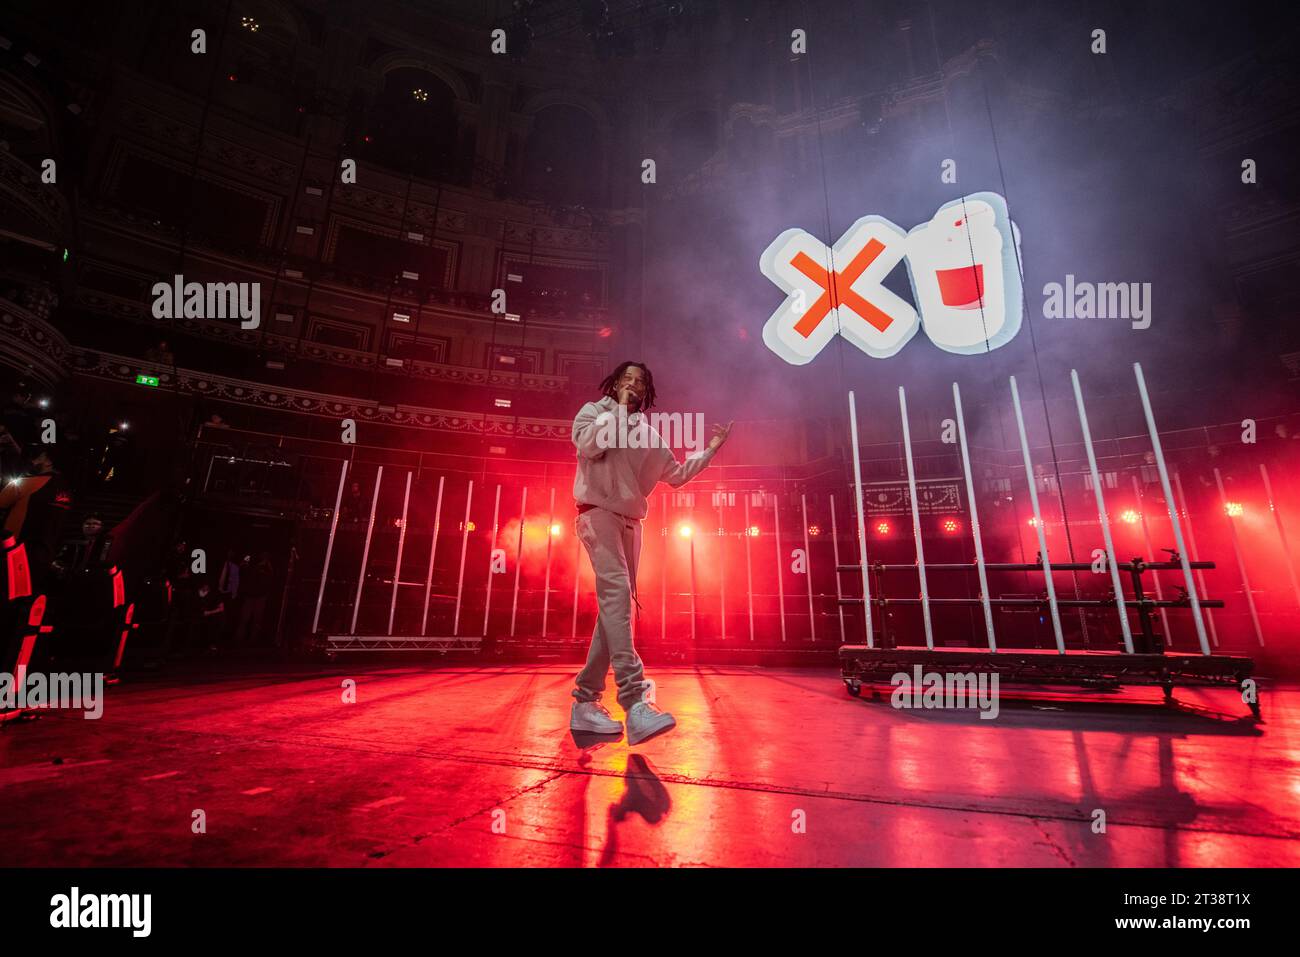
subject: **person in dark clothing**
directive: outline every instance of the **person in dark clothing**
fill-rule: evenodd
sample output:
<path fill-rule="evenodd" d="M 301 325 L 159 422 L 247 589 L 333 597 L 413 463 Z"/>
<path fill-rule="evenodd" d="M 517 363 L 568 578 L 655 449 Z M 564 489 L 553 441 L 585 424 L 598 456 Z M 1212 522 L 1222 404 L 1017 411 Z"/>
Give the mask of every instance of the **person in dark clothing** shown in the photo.
<path fill-rule="evenodd" d="M 182 539 L 174 543 L 171 553 L 164 558 L 163 571 L 168 581 L 172 582 L 173 590 L 177 585 L 178 581 L 184 576 L 191 573 L 191 559 L 187 543 Z"/>
<path fill-rule="evenodd" d="M 25 544 L 34 581 L 42 586 L 47 583 L 63 523 L 74 501 L 69 487 L 55 467 L 53 447 L 41 446 L 32 458 L 28 474 L 8 483 L 0 492 L 0 513 L 4 514 L 4 530 Z"/>
<path fill-rule="evenodd" d="M 157 345 L 146 350 L 145 357 L 147 361 L 156 363 L 162 365 L 175 365 L 175 358 L 166 341 L 160 341 Z"/>
<path fill-rule="evenodd" d="M 360 482 L 353 481 L 350 486 L 341 504 L 339 517 L 341 522 L 354 523 L 360 521 L 364 508 L 364 501 Z"/>
<path fill-rule="evenodd" d="M 82 522 L 81 537 L 63 544 L 54 563 L 54 572 L 61 578 L 70 579 L 80 574 L 102 570 L 109 566 L 108 555 L 113 540 L 105 533 L 103 522 L 99 515 L 91 513 Z"/>
<path fill-rule="evenodd" d="M 198 629 L 199 614 L 195 578 L 193 574 L 188 546 L 184 540 L 178 540 L 163 561 L 163 575 L 167 585 L 168 607 L 167 625 L 162 644 L 162 652 L 164 656 L 174 653 L 186 653 L 192 649 Z"/>
<path fill-rule="evenodd" d="M 129 471 L 130 459 L 130 440 L 127 423 L 120 422 L 109 425 L 100 460 L 97 478 L 104 483 L 122 483 L 124 469 Z"/>
<path fill-rule="evenodd" d="M 198 634 L 200 639 L 200 647 L 210 653 L 217 652 L 226 631 L 226 606 L 222 594 L 214 588 L 206 575 L 197 576 L 195 590 Z"/>
<path fill-rule="evenodd" d="M 4 423 L 0 422 L 0 478 L 7 482 L 8 477 L 16 475 L 20 471 L 22 460 L 22 446 Z"/>
<path fill-rule="evenodd" d="M 26 447 L 37 438 L 36 412 L 40 411 L 33 400 L 31 392 L 27 387 L 20 385 L 14 391 L 2 414 L 3 422 L 6 430 L 21 447 Z"/>
<path fill-rule="evenodd" d="M 228 549 L 218 577 L 217 588 L 233 605 L 239 594 L 241 567 L 238 550 L 232 546 Z"/>
<path fill-rule="evenodd" d="M 268 601 L 274 582 L 275 572 L 268 553 L 264 551 L 259 553 L 255 562 L 251 562 L 241 571 L 240 584 L 241 598 L 233 640 L 234 645 L 255 644 L 260 637 Z"/>
<path fill-rule="evenodd" d="M 112 542 L 99 515 L 91 513 L 83 520 L 80 537 L 67 542 L 61 548 L 52 566 L 51 583 L 50 622 L 59 634 L 56 660 L 59 665 L 79 659 L 82 663 L 109 661 L 116 646 L 117 635 L 113 580 L 108 555 Z"/>

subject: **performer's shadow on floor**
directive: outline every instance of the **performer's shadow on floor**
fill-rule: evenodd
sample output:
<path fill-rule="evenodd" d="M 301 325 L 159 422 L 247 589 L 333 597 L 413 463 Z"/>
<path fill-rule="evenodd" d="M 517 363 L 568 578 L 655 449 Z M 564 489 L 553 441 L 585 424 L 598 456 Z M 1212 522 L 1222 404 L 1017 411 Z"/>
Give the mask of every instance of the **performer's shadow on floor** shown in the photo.
<path fill-rule="evenodd" d="M 638 815 L 652 826 L 657 826 L 665 820 L 672 806 L 672 800 L 667 790 L 646 758 L 638 753 L 630 753 L 624 779 L 625 789 L 619 801 L 611 805 L 608 812 L 606 841 L 602 850 L 599 866 L 612 866 L 618 851 L 618 825 L 633 815 Z"/>

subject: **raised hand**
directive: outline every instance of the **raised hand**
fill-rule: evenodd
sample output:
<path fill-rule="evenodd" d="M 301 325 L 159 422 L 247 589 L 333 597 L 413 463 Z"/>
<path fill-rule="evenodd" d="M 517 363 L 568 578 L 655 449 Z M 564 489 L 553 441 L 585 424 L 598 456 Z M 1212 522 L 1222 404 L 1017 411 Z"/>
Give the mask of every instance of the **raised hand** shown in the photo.
<path fill-rule="evenodd" d="M 734 419 L 725 426 L 718 424 L 714 424 L 710 425 L 711 437 L 708 448 L 712 449 L 717 449 L 726 441 L 734 424 Z"/>

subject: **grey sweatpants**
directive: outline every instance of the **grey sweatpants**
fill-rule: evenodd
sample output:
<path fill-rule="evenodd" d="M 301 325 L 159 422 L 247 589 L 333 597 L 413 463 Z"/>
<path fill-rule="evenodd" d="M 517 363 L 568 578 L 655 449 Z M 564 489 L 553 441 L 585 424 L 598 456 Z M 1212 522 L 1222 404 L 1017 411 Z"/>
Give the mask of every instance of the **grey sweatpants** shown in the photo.
<path fill-rule="evenodd" d="M 644 678 L 643 665 L 633 646 L 632 609 L 642 532 L 641 522 L 626 518 L 601 508 L 593 508 L 578 515 L 575 522 L 577 536 L 587 550 L 595 573 L 598 615 L 586 664 L 576 679 L 573 696 L 580 701 L 597 701 L 604 690 L 607 672 L 613 665 L 618 702 L 626 711 L 641 699 L 649 684 Z"/>

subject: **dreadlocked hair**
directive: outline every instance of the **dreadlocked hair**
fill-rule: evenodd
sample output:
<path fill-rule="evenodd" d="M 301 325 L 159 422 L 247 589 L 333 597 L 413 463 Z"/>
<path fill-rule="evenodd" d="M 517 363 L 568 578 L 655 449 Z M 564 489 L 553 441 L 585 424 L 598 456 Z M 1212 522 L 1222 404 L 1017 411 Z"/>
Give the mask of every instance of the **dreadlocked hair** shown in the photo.
<path fill-rule="evenodd" d="M 601 382 L 600 389 L 603 397 L 617 398 L 616 384 L 629 367 L 636 367 L 642 370 L 645 380 L 646 390 L 645 401 L 641 406 L 641 410 L 648 410 L 655 405 L 656 393 L 652 374 L 646 363 L 635 361 L 626 361 L 619 364 L 616 369 Z"/>

